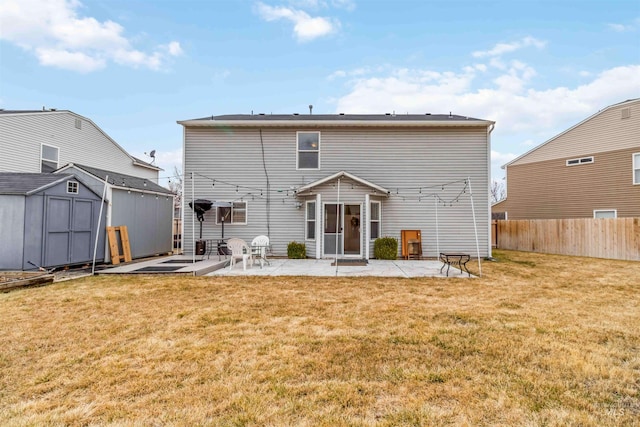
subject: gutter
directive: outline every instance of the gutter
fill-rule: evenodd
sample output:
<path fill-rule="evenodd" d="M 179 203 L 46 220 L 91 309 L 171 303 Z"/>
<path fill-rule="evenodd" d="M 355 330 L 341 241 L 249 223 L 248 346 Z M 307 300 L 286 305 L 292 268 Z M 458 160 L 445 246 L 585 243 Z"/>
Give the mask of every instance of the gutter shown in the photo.
<path fill-rule="evenodd" d="M 385 121 L 339 120 L 325 120 L 321 121 L 315 120 L 236 120 L 227 121 L 207 120 L 185 120 L 176 122 L 186 127 L 272 127 L 276 128 L 281 127 L 387 127 L 395 128 L 412 127 L 492 127 L 496 122 L 483 120 L 471 120 L 467 121 L 463 120 L 439 121 L 397 121 L 393 122 Z"/>

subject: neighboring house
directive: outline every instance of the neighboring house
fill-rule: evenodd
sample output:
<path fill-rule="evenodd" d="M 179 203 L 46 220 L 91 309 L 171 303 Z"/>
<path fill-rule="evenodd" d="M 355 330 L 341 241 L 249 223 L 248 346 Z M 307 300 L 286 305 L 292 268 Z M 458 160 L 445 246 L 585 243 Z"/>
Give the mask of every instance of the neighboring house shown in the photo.
<path fill-rule="evenodd" d="M 502 216 L 510 220 L 531 219 L 595 218 L 618 217 L 640 217 L 640 99 L 634 99 L 609 106 L 505 165 L 507 184 L 507 198 L 491 207 L 494 216 Z"/>
<path fill-rule="evenodd" d="M 130 155 L 101 129 L 89 119 L 67 110 L 0 110 L 0 145 L 2 152 L 0 159 L 0 172 L 28 172 L 32 173 L 51 172 L 69 163 L 77 163 L 152 180 L 157 183 L 159 168 L 136 158 Z"/>
<path fill-rule="evenodd" d="M 95 249 L 98 260 L 104 257 L 104 228 L 100 227 L 101 232 L 97 232 L 100 212 L 101 196 L 71 174 L 25 173 L 14 173 L 0 172 L 0 233 L 3 243 L 0 247 L 0 270 L 32 270 L 42 266 L 47 268 L 92 262 Z M 106 208 L 104 208 L 101 221 L 103 226 Z M 96 249 L 96 235 L 98 239 L 98 244 Z"/>
<path fill-rule="evenodd" d="M 490 135 L 495 122 L 454 115 L 297 115 L 260 115 L 215 116 L 177 122 L 184 127 L 184 163 L 183 246 L 185 253 L 192 254 L 202 226 L 202 239 L 215 241 L 223 238 L 238 237 L 248 241 L 260 234 L 269 235 L 274 255 L 286 255 L 288 242 L 305 242 L 308 258 L 340 257 L 373 258 L 375 238 L 392 235 L 400 242 L 401 230 L 421 230 L 422 256 L 435 257 L 438 251 L 454 251 L 489 256 L 491 252 L 489 235 L 490 219 L 489 189 Z M 188 204 L 195 199 L 210 200 L 214 207 L 205 213 L 203 222 L 199 224 Z"/>
<path fill-rule="evenodd" d="M 105 226 L 127 226 L 132 257 L 137 258 L 172 252 L 173 248 L 172 226 L 173 216 L 173 192 L 147 179 L 91 167 L 84 165 L 71 163 L 55 171 L 54 174 L 74 174 L 79 180 L 99 194 L 103 195 L 104 185 L 108 186 L 104 197 L 109 201 L 107 208 Z M 107 244 L 105 252 L 104 261 L 109 261 L 110 256 Z"/>

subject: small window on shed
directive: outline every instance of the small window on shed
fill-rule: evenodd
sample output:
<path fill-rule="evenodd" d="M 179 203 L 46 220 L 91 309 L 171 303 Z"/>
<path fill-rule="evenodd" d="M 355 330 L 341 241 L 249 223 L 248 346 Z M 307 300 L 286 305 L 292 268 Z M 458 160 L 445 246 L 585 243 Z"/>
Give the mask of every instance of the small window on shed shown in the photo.
<path fill-rule="evenodd" d="M 74 181 L 68 181 L 67 184 L 67 193 L 72 194 L 78 194 L 79 189 L 79 185 L 78 182 Z"/>

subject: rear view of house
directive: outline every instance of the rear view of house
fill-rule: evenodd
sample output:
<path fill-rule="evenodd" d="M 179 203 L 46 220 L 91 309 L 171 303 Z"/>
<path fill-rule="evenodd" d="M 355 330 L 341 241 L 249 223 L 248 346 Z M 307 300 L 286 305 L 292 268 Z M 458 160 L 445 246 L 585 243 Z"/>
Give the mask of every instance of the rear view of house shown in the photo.
<path fill-rule="evenodd" d="M 249 241 L 257 235 L 269 235 L 275 255 L 286 255 L 288 242 L 305 242 L 308 258 L 339 257 L 372 258 L 374 240 L 385 235 L 401 239 L 402 230 L 418 230 L 421 234 L 421 252 L 426 256 L 437 256 L 438 251 L 462 251 L 485 256 L 490 255 L 489 228 L 489 168 L 491 121 L 453 115 L 397 115 L 393 114 L 377 115 L 251 115 L 214 116 L 177 122 L 184 127 L 184 248 L 186 253 L 193 253 L 195 240 L 221 240 L 231 237 L 239 237 Z M 212 208 L 198 221 L 187 203 L 195 199 L 210 200 Z"/>
<path fill-rule="evenodd" d="M 609 106 L 505 165 L 507 184 L 507 198 L 491 207 L 494 214 L 500 214 L 510 220 L 527 219 L 604 218 L 627 217 L 640 217 L 640 99 L 634 99 Z"/>

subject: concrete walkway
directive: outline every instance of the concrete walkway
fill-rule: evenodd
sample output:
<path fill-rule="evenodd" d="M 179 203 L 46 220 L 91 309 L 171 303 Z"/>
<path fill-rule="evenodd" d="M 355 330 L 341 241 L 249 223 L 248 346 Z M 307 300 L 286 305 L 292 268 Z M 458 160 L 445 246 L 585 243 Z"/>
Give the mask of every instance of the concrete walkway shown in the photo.
<path fill-rule="evenodd" d="M 262 268 L 256 264 L 244 270 L 240 261 L 231 268 L 227 267 L 205 274 L 211 276 L 328 276 L 352 277 L 363 276 L 416 278 L 414 277 L 446 277 L 446 268 L 440 274 L 441 262 L 433 260 L 396 260 L 392 261 L 386 260 L 370 260 L 366 266 L 331 266 L 334 260 L 328 259 L 270 259 L 270 265 L 266 265 Z M 449 277 L 460 277 L 469 278 L 468 274 L 452 266 L 449 272 Z"/>

